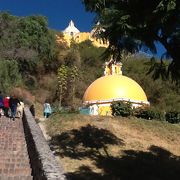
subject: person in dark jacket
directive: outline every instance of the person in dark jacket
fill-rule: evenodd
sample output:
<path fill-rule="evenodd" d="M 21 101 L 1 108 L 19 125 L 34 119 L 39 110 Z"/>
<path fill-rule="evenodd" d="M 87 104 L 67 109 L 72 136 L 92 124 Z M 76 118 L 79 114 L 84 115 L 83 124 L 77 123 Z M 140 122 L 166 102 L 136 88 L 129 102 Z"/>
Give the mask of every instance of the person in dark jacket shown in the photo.
<path fill-rule="evenodd" d="M 33 117 L 35 117 L 35 109 L 34 104 L 32 104 L 29 109 Z"/>
<path fill-rule="evenodd" d="M 18 98 L 14 95 L 11 97 L 10 96 L 9 102 L 9 106 L 11 110 L 11 117 L 14 121 L 15 120 L 18 103 L 20 106 L 20 102 Z"/>
<path fill-rule="evenodd" d="M 2 114 L 3 116 L 3 112 L 4 104 L 3 97 L 1 93 L 1 90 L 0 93 L 0 118 Z"/>

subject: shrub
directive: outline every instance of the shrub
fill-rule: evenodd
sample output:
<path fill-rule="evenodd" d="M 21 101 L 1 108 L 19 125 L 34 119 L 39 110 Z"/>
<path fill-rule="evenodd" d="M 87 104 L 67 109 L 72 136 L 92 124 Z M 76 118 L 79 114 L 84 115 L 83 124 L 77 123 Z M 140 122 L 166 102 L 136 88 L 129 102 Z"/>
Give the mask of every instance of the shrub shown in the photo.
<path fill-rule="evenodd" d="M 125 102 L 119 101 L 121 102 L 116 102 L 112 103 L 111 107 L 112 111 L 112 115 L 114 116 L 118 116 L 127 117 L 131 115 L 132 113 L 132 106 L 130 102 Z"/>
<path fill-rule="evenodd" d="M 180 112 L 174 111 L 170 111 L 166 113 L 165 117 L 166 121 L 170 122 L 168 123 L 174 123 L 172 124 L 176 123 L 180 123 Z"/>
<path fill-rule="evenodd" d="M 52 113 L 57 114 L 71 114 L 71 113 L 75 114 L 79 114 L 79 109 L 77 109 L 71 106 L 63 106 L 59 107 L 58 102 L 54 103 L 52 105 Z"/>
<path fill-rule="evenodd" d="M 10 92 L 11 95 L 15 94 L 18 98 L 21 98 L 19 99 L 23 101 L 27 104 L 30 105 L 34 103 L 35 103 L 35 97 L 32 93 L 32 92 L 27 90 L 27 89 L 20 87 L 14 87 L 16 88 L 12 88 L 12 90 Z"/>
<path fill-rule="evenodd" d="M 150 120 L 152 119 L 156 119 L 160 120 L 164 118 L 163 117 L 162 113 L 156 110 L 149 108 L 144 109 L 140 108 L 138 108 L 134 110 L 133 115 L 137 117 L 137 118 L 141 118 Z"/>

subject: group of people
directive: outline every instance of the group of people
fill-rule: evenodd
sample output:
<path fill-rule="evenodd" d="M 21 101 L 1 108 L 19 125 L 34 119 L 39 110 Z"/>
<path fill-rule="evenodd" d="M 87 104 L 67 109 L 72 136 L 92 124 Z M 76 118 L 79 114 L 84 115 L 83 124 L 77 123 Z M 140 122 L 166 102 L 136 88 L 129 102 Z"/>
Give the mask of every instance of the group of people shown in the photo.
<path fill-rule="evenodd" d="M 49 104 L 48 100 L 45 100 L 44 104 L 43 105 L 43 112 L 44 118 L 48 118 L 52 113 L 52 109 L 50 103 Z M 29 108 L 30 111 L 33 117 L 35 118 L 35 107 L 33 103 Z"/>
<path fill-rule="evenodd" d="M 6 115 L 4 116 L 12 118 L 12 120 L 15 120 L 17 109 L 18 105 L 21 105 L 21 103 L 18 98 L 14 95 L 10 97 L 8 96 L 3 97 L 0 91 L 0 118 L 2 114 L 3 115 Z M 9 114 L 9 109 L 11 112 L 10 116 Z"/>
<path fill-rule="evenodd" d="M 14 95 L 10 97 L 8 96 L 3 97 L 1 91 L 0 92 L 0 119 L 3 114 L 4 116 L 12 118 L 12 120 L 15 120 L 17 112 L 17 108 L 18 108 L 22 106 L 22 102 Z M 52 109 L 50 103 L 46 100 L 43 106 L 43 110 L 44 118 L 48 118 L 51 114 L 52 113 Z M 33 104 L 32 104 L 29 109 L 33 116 L 34 118 L 35 116 L 35 108 Z M 22 114 L 22 111 L 21 112 Z"/>
<path fill-rule="evenodd" d="M 52 109 L 50 103 L 49 104 L 48 100 L 45 100 L 44 104 L 43 105 L 43 114 L 44 118 L 48 118 L 52 113 Z M 32 104 L 29 109 L 33 117 L 35 118 L 35 108 L 34 104 Z"/>

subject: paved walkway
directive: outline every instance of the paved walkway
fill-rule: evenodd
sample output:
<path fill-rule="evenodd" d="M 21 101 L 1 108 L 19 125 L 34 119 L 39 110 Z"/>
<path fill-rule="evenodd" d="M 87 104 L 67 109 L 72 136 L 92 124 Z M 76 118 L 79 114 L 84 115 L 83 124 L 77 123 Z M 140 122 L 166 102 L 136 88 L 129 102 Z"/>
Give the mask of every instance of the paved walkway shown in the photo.
<path fill-rule="evenodd" d="M 15 121 L 10 120 L 10 119 L 3 116 L 0 119 L 0 180 L 32 180 L 30 164 L 29 163 L 29 159 L 28 155 L 27 150 L 24 133 L 22 121 L 22 119 L 18 118 L 15 119 Z"/>

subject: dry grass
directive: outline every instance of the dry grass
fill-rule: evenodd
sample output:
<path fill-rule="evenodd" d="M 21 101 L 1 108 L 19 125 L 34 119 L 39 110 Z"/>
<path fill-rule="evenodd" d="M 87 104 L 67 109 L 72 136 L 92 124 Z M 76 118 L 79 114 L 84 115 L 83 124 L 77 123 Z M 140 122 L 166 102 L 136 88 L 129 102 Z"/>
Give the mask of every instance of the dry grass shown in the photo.
<path fill-rule="evenodd" d="M 43 103 L 36 102 L 34 105 L 35 105 L 35 109 L 36 113 L 35 111 L 36 117 L 36 118 L 40 119 L 44 117 L 43 114 Z"/>
<path fill-rule="evenodd" d="M 47 130 L 52 139 L 50 143 L 52 148 L 60 158 L 60 160 L 63 165 L 68 177 L 72 179 L 126 179 L 147 179 L 151 180 L 156 179 L 180 179 L 179 171 L 180 165 L 180 125 L 173 125 L 165 122 L 149 121 L 131 118 L 131 119 L 124 118 L 102 117 L 94 117 L 77 114 L 62 115 L 56 115 L 49 119 L 46 124 Z M 128 172 L 132 170 L 132 174 Z"/>
<path fill-rule="evenodd" d="M 12 89 L 10 93 L 10 95 L 15 95 L 19 98 L 23 99 L 26 103 L 30 104 L 35 102 L 35 97 L 31 92 L 26 89 L 22 87 L 16 87 Z"/>

